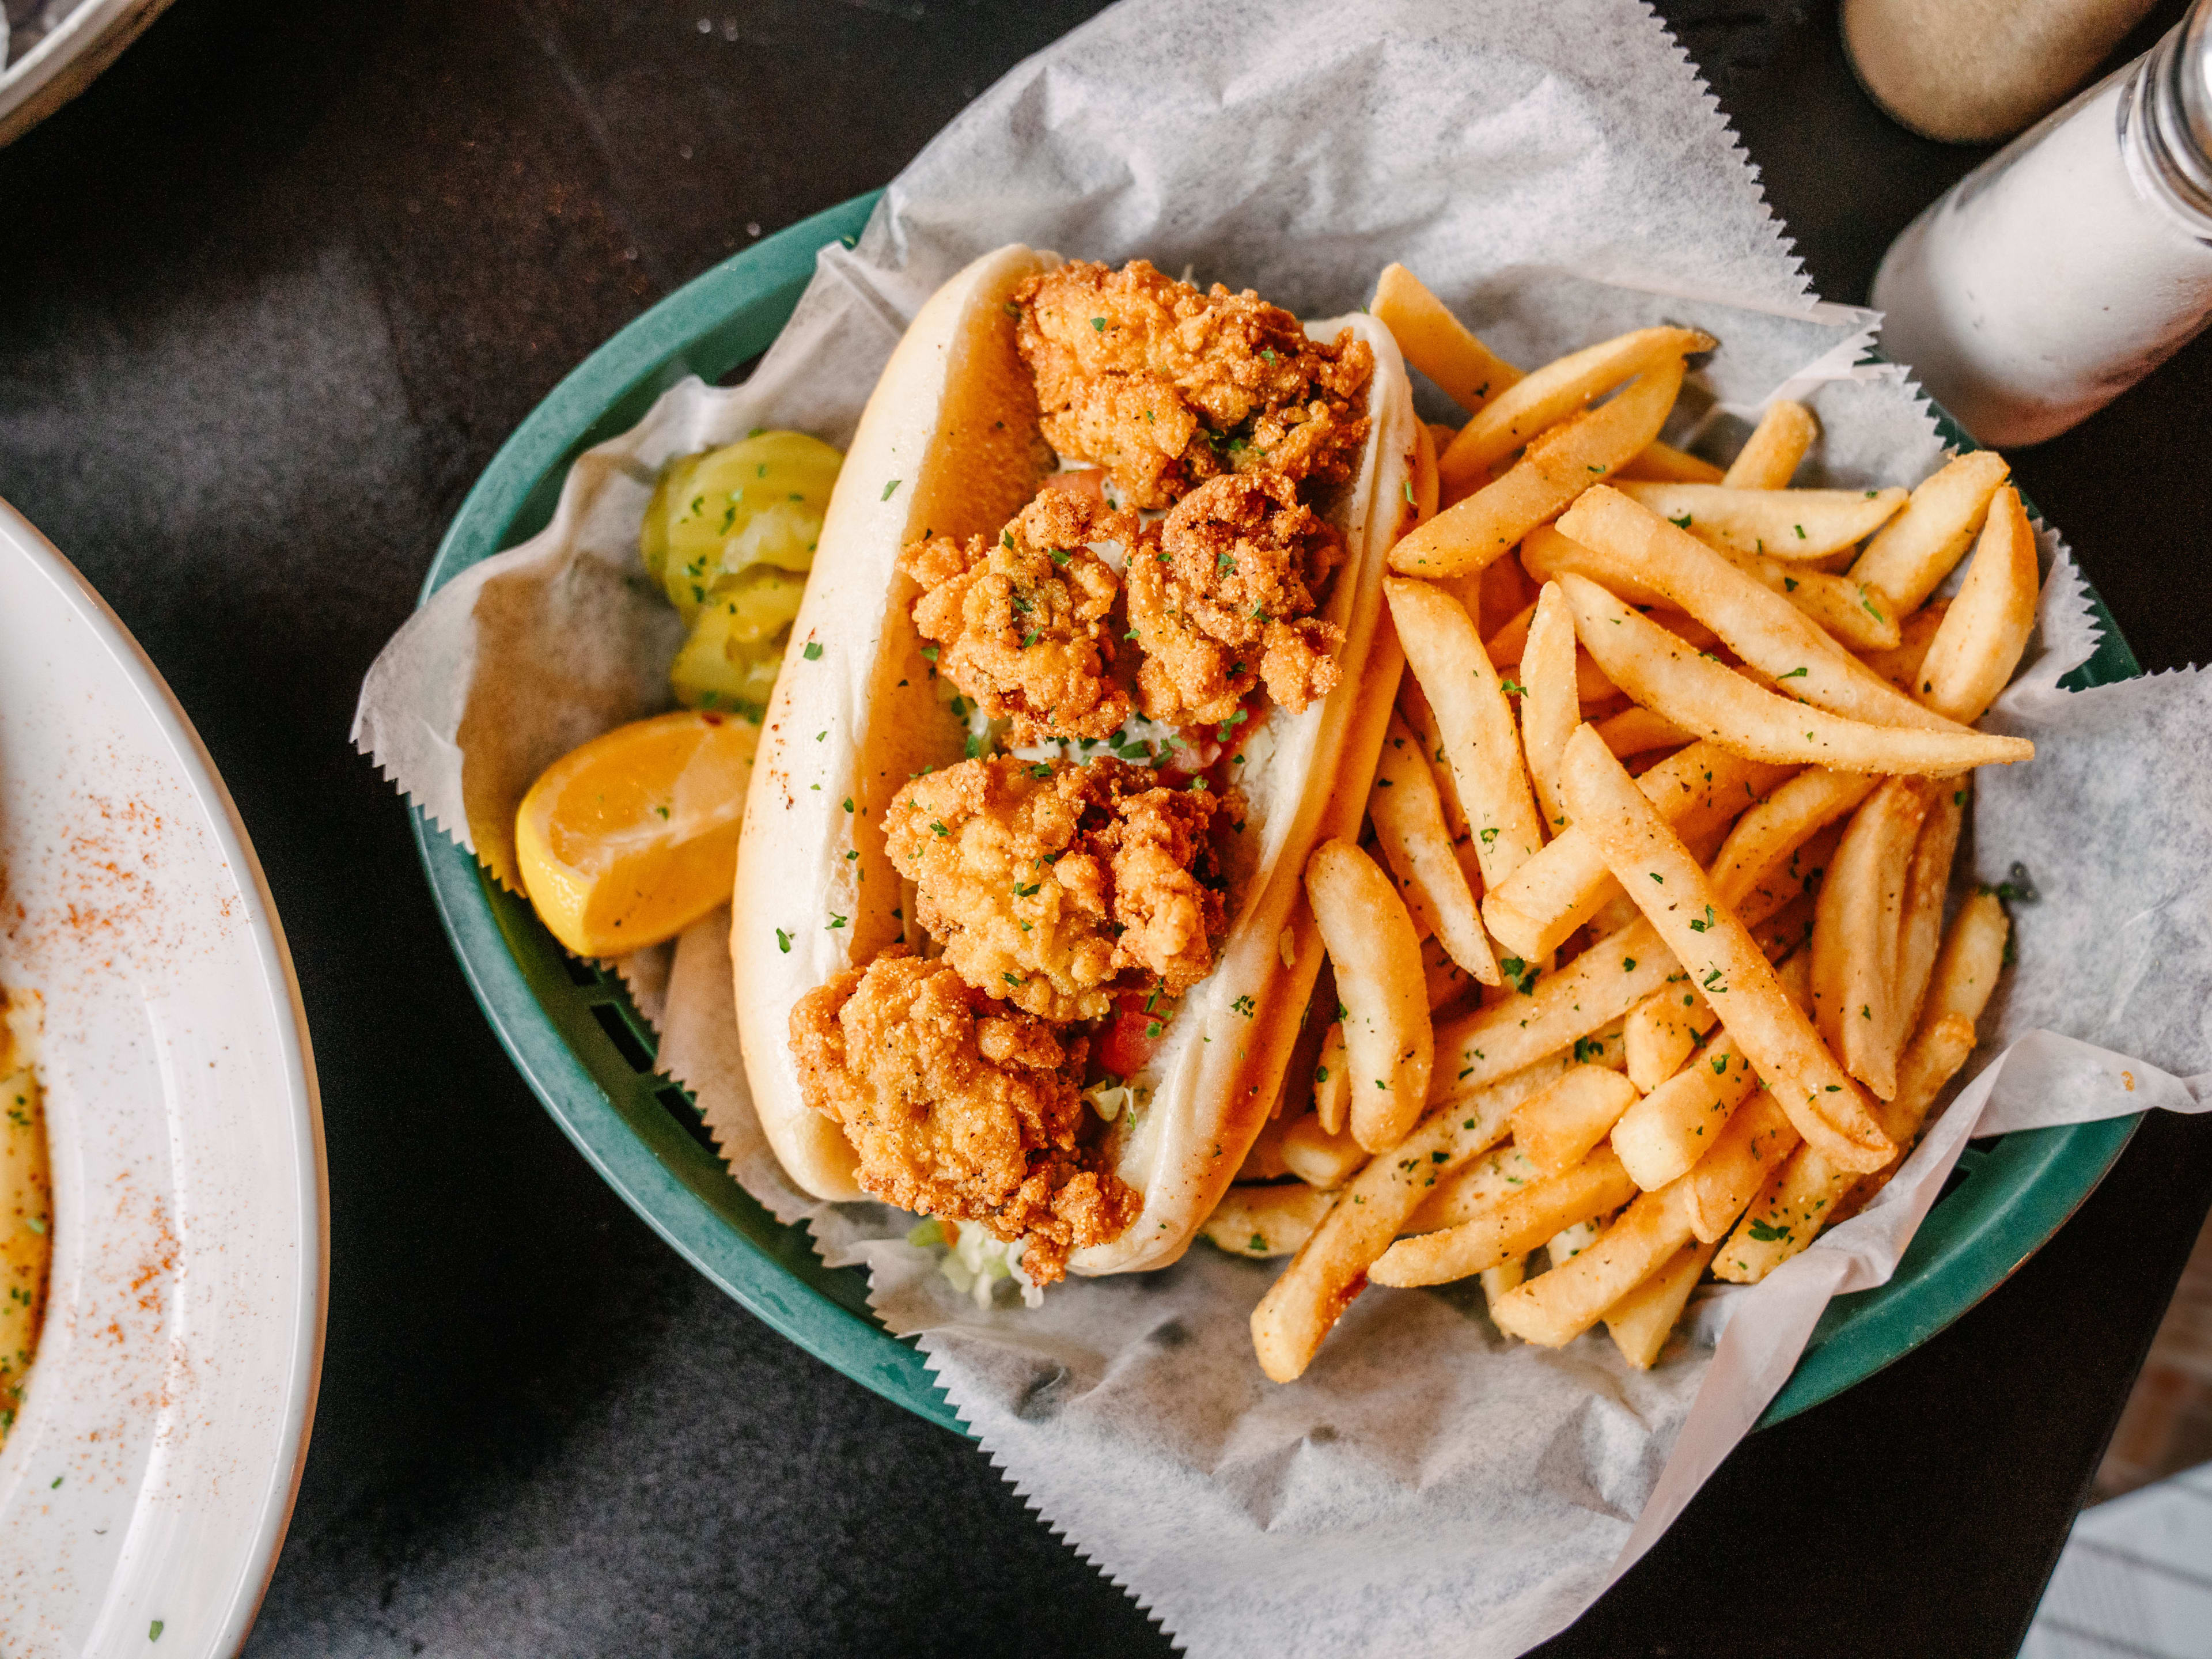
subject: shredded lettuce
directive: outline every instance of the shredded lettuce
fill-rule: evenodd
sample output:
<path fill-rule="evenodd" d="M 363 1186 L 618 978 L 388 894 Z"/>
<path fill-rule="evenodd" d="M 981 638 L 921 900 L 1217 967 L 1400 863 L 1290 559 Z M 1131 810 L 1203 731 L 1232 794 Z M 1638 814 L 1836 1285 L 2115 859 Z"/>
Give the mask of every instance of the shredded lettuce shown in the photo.
<path fill-rule="evenodd" d="M 907 1234 L 907 1242 L 915 1247 L 945 1250 L 939 1263 L 939 1270 L 957 1291 L 969 1296 L 980 1309 L 993 1307 L 1000 1282 L 1010 1282 L 1019 1291 L 1024 1305 L 1033 1308 L 1042 1305 L 1043 1290 L 1029 1279 L 1020 1269 L 1024 1241 L 1000 1242 L 980 1224 L 965 1224 L 932 1217 L 923 1220 Z"/>

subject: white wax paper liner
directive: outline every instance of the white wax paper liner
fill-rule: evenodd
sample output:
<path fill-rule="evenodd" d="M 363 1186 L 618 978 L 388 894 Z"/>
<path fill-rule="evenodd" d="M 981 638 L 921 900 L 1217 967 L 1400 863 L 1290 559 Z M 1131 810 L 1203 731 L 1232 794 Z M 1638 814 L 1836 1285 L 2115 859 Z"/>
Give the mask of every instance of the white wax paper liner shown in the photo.
<path fill-rule="evenodd" d="M 1363 1295 L 1299 1384 L 1268 1385 L 1253 1364 L 1243 1316 L 1275 1269 L 1199 1248 L 1166 1273 L 1060 1287 L 1034 1313 L 957 1296 L 889 1210 L 814 1204 L 783 1177 L 750 1111 L 730 1010 L 726 912 L 624 975 L 662 1028 L 662 1064 L 694 1089 L 738 1179 L 784 1220 L 807 1219 L 828 1260 L 869 1266 L 872 1304 L 892 1330 L 913 1335 L 982 1445 L 1048 1520 L 1199 1654 L 1516 1654 L 1565 1626 L 1659 1533 L 1781 1386 L 1828 1295 L 1886 1277 L 1987 1097 L 1985 1130 L 2196 1102 L 2203 1084 L 2171 1076 L 2205 1060 L 2212 805 L 2205 689 L 2193 673 L 2069 697 L 2055 685 L 2096 643 L 2073 564 L 2049 532 L 2039 656 L 1990 722 L 2037 738 L 2038 763 L 1982 779 L 1971 860 L 1985 878 L 2025 863 L 2044 896 L 2015 910 L 2021 957 L 1985 1026 L 2008 1044 L 1876 1202 L 1756 1288 L 1716 1294 L 1652 1373 L 1630 1371 L 1601 1335 L 1555 1353 L 1503 1342 L 1472 1289 Z M 636 564 L 636 528 L 661 462 L 766 425 L 794 425 L 842 443 L 906 317 L 965 258 L 1009 239 L 1250 285 L 1311 315 L 1350 308 L 1389 258 L 1408 263 L 1508 356 L 1529 364 L 1623 328 L 1663 319 L 1707 326 L 1723 343 L 1686 395 L 1674 439 L 1782 394 L 1810 400 L 1825 428 L 1806 483 L 1916 482 L 1942 456 L 1929 411 L 1895 372 L 1862 365 L 1866 314 L 1814 305 L 1712 101 L 1648 12 L 1626 0 L 1342 6 L 1331 0 L 1131 0 L 1015 70 L 900 175 L 856 250 L 830 249 L 789 326 L 745 386 L 676 387 L 635 428 L 577 463 L 547 531 L 453 581 L 396 635 L 365 684 L 356 738 L 436 820 L 511 879 L 513 807 L 536 772 L 583 738 L 663 706 L 674 624 Z"/>

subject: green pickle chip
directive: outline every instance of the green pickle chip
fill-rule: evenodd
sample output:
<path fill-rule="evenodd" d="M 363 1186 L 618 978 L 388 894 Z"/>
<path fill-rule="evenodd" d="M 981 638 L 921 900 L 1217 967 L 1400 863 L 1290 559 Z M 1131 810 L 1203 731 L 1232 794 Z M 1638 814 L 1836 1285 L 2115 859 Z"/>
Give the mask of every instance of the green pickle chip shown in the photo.
<path fill-rule="evenodd" d="M 801 432 L 758 431 L 740 442 L 669 462 L 648 507 L 641 536 L 641 556 L 691 629 L 670 675 L 677 699 L 687 707 L 734 708 L 757 719 L 765 707 L 784 653 L 842 457 L 831 446 Z"/>

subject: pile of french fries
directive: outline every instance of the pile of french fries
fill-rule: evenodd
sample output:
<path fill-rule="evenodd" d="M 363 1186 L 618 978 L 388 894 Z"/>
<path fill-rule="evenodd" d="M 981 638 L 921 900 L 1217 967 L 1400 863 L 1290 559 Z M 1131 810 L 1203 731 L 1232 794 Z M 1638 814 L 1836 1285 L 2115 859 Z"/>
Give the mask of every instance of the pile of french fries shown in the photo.
<path fill-rule="evenodd" d="M 1754 1283 L 1869 1200 L 1897 1168 L 1965 1059 L 2007 953 L 2008 921 L 1995 894 L 1970 896 L 1944 921 L 1971 770 L 2030 759 L 2031 744 L 1972 729 L 2013 674 L 2034 624 L 2039 580 L 2033 535 L 2002 458 L 1966 453 L 1911 490 L 1791 489 L 1817 426 L 1801 404 L 1772 405 L 1726 472 L 1657 441 L 1692 357 L 1715 342 L 1686 328 L 1641 329 L 1523 374 L 1492 354 L 1402 267 L 1391 266 L 1371 305 L 1414 365 L 1468 410 L 1464 426 L 1425 429 L 1415 526 L 1395 548 L 1384 591 L 1407 666 L 1377 770 L 1363 837 L 1318 848 L 1304 879 L 1330 966 L 1277 1109 L 1206 1231 L 1224 1250 L 1291 1260 L 1251 1316 L 1255 1351 L 1269 1377 L 1294 1380 L 1363 1289 L 1480 1279 L 1500 1331 L 1556 1348 L 1601 1322 L 1631 1365 L 1652 1365 L 1703 1276 Z M 1949 600 L 1930 599 L 1972 550 Z"/>

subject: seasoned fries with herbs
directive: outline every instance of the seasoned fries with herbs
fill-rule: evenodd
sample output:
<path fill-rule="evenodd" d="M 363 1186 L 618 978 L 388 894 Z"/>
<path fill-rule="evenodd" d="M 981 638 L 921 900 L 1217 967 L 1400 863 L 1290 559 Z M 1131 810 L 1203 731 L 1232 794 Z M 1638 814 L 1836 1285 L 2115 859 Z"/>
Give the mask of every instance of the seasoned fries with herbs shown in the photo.
<path fill-rule="evenodd" d="M 2010 945 L 1999 898 L 1978 893 L 1943 927 L 1973 768 L 2031 760 L 2033 744 L 1972 729 L 2019 667 L 2039 599 L 2035 534 L 1996 455 L 1962 455 L 1917 487 L 1797 488 L 1820 426 L 1802 404 L 1773 404 L 1726 472 L 1656 442 L 1689 357 L 1713 343 L 1686 329 L 1639 330 L 1524 374 L 1500 360 L 1402 267 L 1389 268 L 1373 310 L 1472 418 L 1431 435 L 1443 507 L 1395 544 L 1385 590 L 1408 669 L 1382 766 L 1363 790 L 1382 866 L 1343 840 L 1317 852 L 1308 880 L 1342 993 L 1307 1110 L 1279 1139 L 1294 1175 L 1232 1189 L 1208 1234 L 1237 1255 L 1297 1254 L 1253 1316 L 1255 1347 L 1271 1378 L 1296 1378 L 1363 1286 L 1418 1287 L 1479 1278 L 1498 1330 L 1555 1347 L 1602 1323 L 1629 1366 L 1656 1364 L 1702 1279 L 1754 1282 L 1870 1198 L 1898 1168 L 1965 1061 Z M 1446 1014 L 1422 1019 L 1421 961 Z M 1972 551 L 1950 598 L 1930 598 Z"/>

